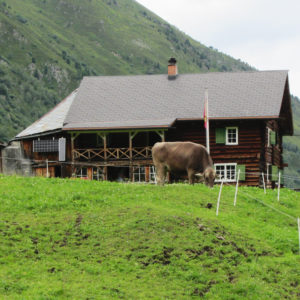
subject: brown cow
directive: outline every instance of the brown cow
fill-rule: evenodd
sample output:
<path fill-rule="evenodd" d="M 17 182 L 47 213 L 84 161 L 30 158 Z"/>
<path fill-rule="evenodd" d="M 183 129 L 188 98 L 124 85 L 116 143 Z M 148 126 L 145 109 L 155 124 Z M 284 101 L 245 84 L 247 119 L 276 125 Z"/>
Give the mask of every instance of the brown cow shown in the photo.
<path fill-rule="evenodd" d="M 216 174 L 213 166 L 213 162 L 205 147 L 199 144 L 188 142 L 157 142 L 152 149 L 152 155 L 154 164 L 156 168 L 157 178 L 157 183 L 163 186 L 165 179 L 167 170 L 171 172 L 178 173 L 187 172 L 190 184 L 193 184 L 195 180 L 195 175 L 198 176 L 200 175 L 204 177 L 204 181 L 206 185 L 213 187 Z"/>

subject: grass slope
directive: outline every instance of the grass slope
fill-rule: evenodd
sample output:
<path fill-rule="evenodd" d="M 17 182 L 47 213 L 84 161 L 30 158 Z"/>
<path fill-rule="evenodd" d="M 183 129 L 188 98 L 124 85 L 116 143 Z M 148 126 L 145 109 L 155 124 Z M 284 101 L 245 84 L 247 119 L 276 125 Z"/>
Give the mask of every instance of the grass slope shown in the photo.
<path fill-rule="evenodd" d="M 269 190 L 266 196 L 261 189 L 241 187 L 237 205 L 233 208 L 234 187 L 224 187 L 219 216 L 214 216 L 219 188 L 215 186 L 212 190 L 202 185 L 169 185 L 162 187 L 147 185 L 91 182 L 80 180 L 8 177 L 0 176 L 0 266 L 0 294 L 2 299 L 189 299 L 202 297 L 206 299 L 296 299 L 300 297 L 300 272 L 296 221 L 280 214 L 250 198 L 255 197 L 294 217 L 300 214 L 299 194 L 288 190 L 282 190 L 280 204 L 276 198 L 276 191 Z M 212 209 L 207 208 L 208 203 L 212 203 Z"/>

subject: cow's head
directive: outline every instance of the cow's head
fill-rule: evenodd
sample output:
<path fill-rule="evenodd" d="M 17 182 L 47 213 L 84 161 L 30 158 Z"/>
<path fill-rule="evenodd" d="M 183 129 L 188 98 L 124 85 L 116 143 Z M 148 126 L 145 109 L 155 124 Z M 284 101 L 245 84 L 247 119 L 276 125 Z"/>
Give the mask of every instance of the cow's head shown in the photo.
<path fill-rule="evenodd" d="M 216 176 L 216 173 L 214 169 L 210 167 L 209 167 L 207 168 L 206 168 L 203 174 L 204 179 L 204 183 L 211 188 L 213 187 Z"/>

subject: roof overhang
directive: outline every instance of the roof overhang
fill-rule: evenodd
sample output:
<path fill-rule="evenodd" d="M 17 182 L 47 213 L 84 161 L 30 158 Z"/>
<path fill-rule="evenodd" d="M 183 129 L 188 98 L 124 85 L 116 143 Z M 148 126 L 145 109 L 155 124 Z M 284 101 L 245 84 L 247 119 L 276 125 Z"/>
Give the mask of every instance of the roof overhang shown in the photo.
<path fill-rule="evenodd" d="M 28 139 L 37 138 L 43 136 L 51 135 L 62 132 L 62 131 L 61 127 L 60 129 L 53 130 L 39 133 L 34 134 L 25 136 L 16 137 L 9 142 L 24 140 Z"/>
<path fill-rule="evenodd" d="M 283 135 L 288 135 L 292 136 L 294 132 L 293 122 L 293 118 L 291 102 L 291 97 L 289 89 L 289 84 L 288 77 L 287 77 L 283 94 L 282 99 L 282 101 L 280 111 L 280 128 Z"/>
<path fill-rule="evenodd" d="M 272 116 L 254 116 L 236 117 L 209 117 L 210 122 L 211 121 L 218 120 L 253 120 L 257 119 L 264 120 L 278 119 L 280 117 L 279 116 L 274 116 L 276 115 Z M 177 118 L 176 121 L 195 121 L 204 120 L 204 118 Z"/>
<path fill-rule="evenodd" d="M 76 128 L 78 127 L 70 128 L 66 128 L 62 130 L 65 132 L 73 132 L 75 131 L 85 133 L 90 133 L 102 131 L 107 132 L 125 132 L 138 130 L 143 131 L 147 131 L 166 130 L 168 129 L 172 126 L 157 126 L 141 127 L 137 127 L 131 126 L 133 127 L 112 127 L 108 128 L 108 127 L 103 128 L 99 127 L 95 128 Z"/>

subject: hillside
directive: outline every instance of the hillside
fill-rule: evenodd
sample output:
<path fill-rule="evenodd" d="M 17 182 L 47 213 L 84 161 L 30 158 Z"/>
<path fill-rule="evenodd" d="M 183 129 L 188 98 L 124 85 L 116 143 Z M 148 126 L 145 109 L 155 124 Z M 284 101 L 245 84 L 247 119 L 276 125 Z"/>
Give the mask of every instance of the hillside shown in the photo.
<path fill-rule="evenodd" d="M 210 299 L 299 299 L 300 293 L 298 238 L 296 216 L 300 216 L 299 194 L 285 189 L 281 191 L 281 200 L 278 204 L 276 191 L 269 190 L 265 196 L 261 189 L 241 187 L 236 207 L 233 206 L 234 188 L 225 186 L 222 194 L 219 217 L 215 215 L 219 186 L 209 189 L 203 185 L 168 185 L 164 187 L 149 185 L 54 179 L 8 177 L 0 176 L 0 209 L 1 213 L 0 230 L 0 299 L 181 299 L 201 298 Z M 279 213 L 261 204 L 252 198 L 259 199 L 291 217 Z"/>
<path fill-rule="evenodd" d="M 284 140 L 284 162 L 288 163 L 289 167 L 285 169 L 285 174 L 292 178 L 287 178 L 285 184 L 288 186 L 296 188 L 300 188 L 300 163 L 299 159 L 300 143 L 300 99 L 297 97 L 292 97 L 292 108 L 293 114 L 294 132 L 294 136 L 290 137 L 284 137 L 283 142 Z"/>
<path fill-rule="evenodd" d="M 22 129 L 34 121 L 77 87 L 80 81 L 84 75 L 142 74 L 167 73 L 167 59 L 173 55 L 180 61 L 180 72 L 250 70 L 248 65 L 201 44 L 195 41 L 132 0 L 92 0 L 83 2 L 78 0 L 70 0 L 66 1 L 58 0 L 21 0 L 0 1 L 0 140 L 7 141 Z"/>

